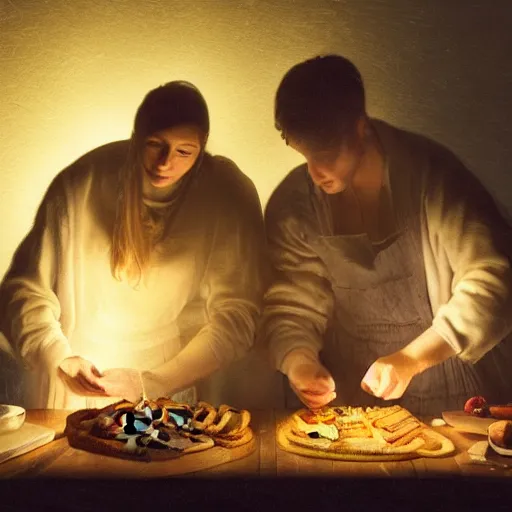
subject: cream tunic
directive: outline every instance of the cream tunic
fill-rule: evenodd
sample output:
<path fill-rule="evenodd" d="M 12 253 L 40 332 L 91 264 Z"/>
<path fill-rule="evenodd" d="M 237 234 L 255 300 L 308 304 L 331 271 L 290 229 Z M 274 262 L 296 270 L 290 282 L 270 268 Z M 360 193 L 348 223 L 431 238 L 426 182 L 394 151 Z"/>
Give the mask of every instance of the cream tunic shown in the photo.
<path fill-rule="evenodd" d="M 151 370 L 174 358 L 192 338 L 199 337 L 205 351 L 212 351 L 221 366 L 239 358 L 252 347 L 263 292 L 262 259 L 264 240 L 261 207 L 254 185 L 230 160 L 206 154 L 199 170 L 192 179 L 179 206 L 173 205 L 172 228 L 154 252 L 149 270 L 137 289 L 112 278 L 110 267 L 110 245 L 115 216 L 118 173 L 127 155 L 128 141 L 121 141 L 101 147 L 84 156 L 57 176 L 47 191 L 32 229 L 17 251 L 0 291 L 1 330 L 30 371 L 27 386 L 27 406 L 71 409 L 103 405 L 114 399 L 86 399 L 69 392 L 56 376 L 56 364 L 68 355 L 79 355 L 89 359 L 101 369 L 124 367 Z M 184 399 L 195 400 L 195 396 L 189 392 Z"/>

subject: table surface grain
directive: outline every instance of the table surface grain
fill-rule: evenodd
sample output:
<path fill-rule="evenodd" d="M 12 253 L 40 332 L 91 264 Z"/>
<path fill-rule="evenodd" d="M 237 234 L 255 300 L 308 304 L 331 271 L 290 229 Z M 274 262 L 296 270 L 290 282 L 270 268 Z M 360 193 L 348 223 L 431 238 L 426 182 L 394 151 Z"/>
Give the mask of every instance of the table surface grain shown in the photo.
<path fill-rule="evenodd" d="M 452 456 L 440 458 L 420 458 L 406 461 L 386 462 L 362 462 L 325 460 L 305 457 L 286 452 L 277 447 L 275 434 L 277 425 L 293 411 L 268 409 L 252 411 L 251 425 L 256 436 L 256 449 L 249 455 L 237 460 L 193 473 L 187 473 L 186 478 L 243 477 L 302 477 L 393 478 L 410 477 L 415 479 L 428 478 L 451 478 L 455 476 L 498 477 L 512 477 L 512 469 L 486 465 L 470 464 L 467 450 L 473 443 L 486 439 L 482 436 L 460 432 L 448 426 L 434 428 L 452 440 L 456 448 L 456 452 Z M 85 463 L 92 467 L 99 467 L 112 461 L 107 457 L 81 451 L 70 447 L 63 433 L 67 416 L 71 411 L 57 410 L 28 410 L 27 415 L 27 422 L 50 427 L 56 431 L 55 441 L 33 451 L 0 464 L 0 478 L 49 478 L 63 476 L 63 470 L 66 476 L 80 478 L 84 475 L 78 469 L 79 465 Z M 115 459 L 114 472 L 116 467 L 126 469 L 125 465 L 134 462 Z"/>

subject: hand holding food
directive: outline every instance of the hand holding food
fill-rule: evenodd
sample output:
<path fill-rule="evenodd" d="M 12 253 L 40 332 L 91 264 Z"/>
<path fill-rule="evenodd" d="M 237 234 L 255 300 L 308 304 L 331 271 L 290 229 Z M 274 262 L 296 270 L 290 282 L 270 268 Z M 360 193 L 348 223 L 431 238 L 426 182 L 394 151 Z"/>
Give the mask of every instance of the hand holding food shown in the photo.
<path fill-rule="evenodd" d="M 333 378 L 325 367 L 319 363 L 304 363 L 295 367 L 289 376 L 290 384 L 292 388 L 302 402 L 309 408 L 313 410 L 319 409 L 326 405 L 336 398 L 335 385 Z"/>
<path fill-rule="evenodd" d="M 418 372 L 417 361 L 399 351 L 390 355 L 377 359 L 370 367 L 361 381 L 361 388 L 368 393 L 386 400 L 397 399 L 401 397 L 407 388 L 411 380 Z"/>
<path fill-rule="evenodd" d="M 101 373 L 93 363 L 79 356 L 73 356 L 67 358 L 62 361 L 57 370 L 58 375 L 68 388 L 75 393 L 82 396 L 107 396 L 104 388 L 100 382 Z"/>
<path fill-rule="evenodd" d="M 335 382 L 327 369 L 321 364 L 316 356 L 309 351 L 297 350 L 287 355 L 283 368 L 289 380 L 290 386 L 301 401 L 309 408 L 313 410 L 320 409 L 336 398 L 335 387 Z"/>

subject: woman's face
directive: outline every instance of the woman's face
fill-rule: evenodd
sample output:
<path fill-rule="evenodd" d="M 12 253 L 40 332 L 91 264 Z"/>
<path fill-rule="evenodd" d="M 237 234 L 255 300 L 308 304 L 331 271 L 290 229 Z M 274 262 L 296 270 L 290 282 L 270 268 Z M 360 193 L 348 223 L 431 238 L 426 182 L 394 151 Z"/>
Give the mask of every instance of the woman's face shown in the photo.
<path fill-rule="evenodd" d="M 176 182 L 192 168 L 201 151 L 201 135 L 199 129 L 193 126 L 179 126 L 159 131 L 145 138 L 142 151 L 142 156 L 144 179 L 156 188 L 164 188 Z"/>

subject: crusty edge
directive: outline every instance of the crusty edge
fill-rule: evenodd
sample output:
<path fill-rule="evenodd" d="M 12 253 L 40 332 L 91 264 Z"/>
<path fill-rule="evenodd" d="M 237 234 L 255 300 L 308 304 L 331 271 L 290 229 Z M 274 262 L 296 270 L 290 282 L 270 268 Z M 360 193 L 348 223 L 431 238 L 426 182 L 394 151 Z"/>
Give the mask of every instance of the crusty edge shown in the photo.
<path fill-rule="evenodd" d="M 245 444 L 251 441 L 255 437 L 251 428 L 247 428 L 236 436 L 214 436 L 214 441 L 216 445 L 227 448 L 234 448 Z"/>
<path fill-rule="evenodd" d="M 415 453 L 389 454 L 382 454 L 378 455 L 372 454 L 347 453 L 324 451 L 305 447 L 291 443 L 288 439 L 290 428 L 289 419 L 278 425 L 276 435 L 276 439 L 279 447 L 285 451 L 296 454 L 314 458 L 341 460 L 354 461 L 390 461 L 407 460 L 415 457 Z"/>
<path fill-rule="evenodd" d="M 220 415 L 220 420 L 216 423 L 212 424 L 205 428 L 205 433 L 209 435 L 215 435 L 219 433 L 227 424 L 231 418 L 233 413 L 230 411 L 226 411 L 221 417 Z M 218 420 L 219 416 L 217 416 Z"/>
<path fill-rule="evenodd" d="M 199 430 L 204 430 L 208 427 L 213 424 L 217 416 L 217 412 L 215 408 L 211 405 L 205 402 L 200 402 L 197 404 L 197 408 L 191 421 L 191 426 Z M 207 414 L 206 418 L 202 422 L 195 419 L 198 415 L 201 410 L 206 410 Z"/>
<path fill-rule="evenodd" d="M 433 438 L 441 443 L 441 447 L 437 450 L 428 450 L 423 448 L 417 449 L 417 455 L 425 457 L 441 457 L 449 455 L 455 452 L 455 447 L 452 441 L 443 435 L 429 428 L 423 428 L 422 435 L 427 436 Z"/>

